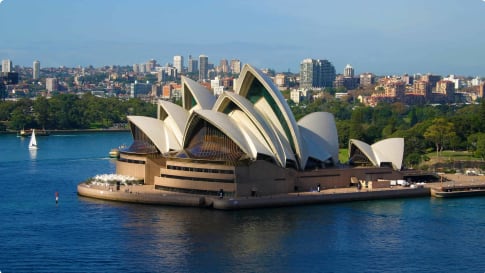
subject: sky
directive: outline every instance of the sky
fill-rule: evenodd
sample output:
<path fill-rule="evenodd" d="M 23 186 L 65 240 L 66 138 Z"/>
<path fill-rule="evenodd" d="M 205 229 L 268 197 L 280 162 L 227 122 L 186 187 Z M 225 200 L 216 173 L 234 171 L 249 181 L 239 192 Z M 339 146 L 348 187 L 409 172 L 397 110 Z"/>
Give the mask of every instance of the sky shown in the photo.
<path fill-rule="evenodd" d="M 53 0 L 0 0 L 0 59 L 11 59 L 14 65 L 31 66 L 34 60 L 39 60 L 42 67 L 76 66 L 132 65 L 154 59 L 161 64 L 172 63 L 174 54 L 184 56 L 186 66 L 189 54 L 197 58 L 200 54 L 208 55 L 210 63 L 218 64 L 221 59 L 238 59 L 259 68 L 270 68 L 280 72 L 299 72 L 299 64 L 304 58 L 326 59 L 333 63 L 338 73 L 342 73 L 346 64 L 351 64 L 357 73 L 371 72 L 380 75 L 393 75 L 421 73 L 432 73 L 442 75 L 485 76 L 485 0 L 408 0 L 404 1 L 386 0 L 297 0 Z"/>

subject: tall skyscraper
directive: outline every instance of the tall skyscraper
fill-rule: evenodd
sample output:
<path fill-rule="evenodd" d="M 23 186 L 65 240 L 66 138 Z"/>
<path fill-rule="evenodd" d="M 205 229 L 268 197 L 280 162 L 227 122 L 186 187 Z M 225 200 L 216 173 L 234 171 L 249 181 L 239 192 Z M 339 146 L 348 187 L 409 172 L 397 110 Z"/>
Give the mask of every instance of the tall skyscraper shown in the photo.
<path fill-rule="evenodd" d="M 196 59 L 192 59 L 192 55 L 189 55 L 188 64 L 188 72 L 190 73 L 194 73 L 198 71 L 198 61 Z"/>
<path fill-rule="evenodd" d="M 332 87 L 336 76 L 335 69 L 333 65 L 327 60 L 311 59 L 304 59 L 300 65 L 300 87 L 303 88 L 309 88 L 307 89 L 315 88 Z"/>
<path fill-rule="evenodd" d="M 173 57 L 173 65 L 175 69 L 176 67 L 177 73 L 182 73 L 183 71 L 183 65 L 184 63 L 183 56 L 178 55 Z"/>
<path fill-rule="evenodd" d="M 350 78 L 354 77 L 354 68 L 349 64 L 347 64 L 344 70 L 344 77 L 350 77 Z"/>
<path fill-rule="evenodd" d="M 208 77 L 208 56 L 204 55 L 200 55 L 199 58 L 199 81 L 202 81 L 207 79 Z"/>
<path fill-rule="evenodd" d="M 2 72 L 4 73 L 13 72 L 12 69 L 13 68 L 12 61 L 8 59 L 4 59 L 6 60 L 2 60 Z"/>
<path fill-rule="evenodd" d="M 40 75 L 40 62 L 37 60 L 36 59 L 33 63 L 33 75 L 32 75 L 34 80 L 35 80 L 39 79 Z"/>

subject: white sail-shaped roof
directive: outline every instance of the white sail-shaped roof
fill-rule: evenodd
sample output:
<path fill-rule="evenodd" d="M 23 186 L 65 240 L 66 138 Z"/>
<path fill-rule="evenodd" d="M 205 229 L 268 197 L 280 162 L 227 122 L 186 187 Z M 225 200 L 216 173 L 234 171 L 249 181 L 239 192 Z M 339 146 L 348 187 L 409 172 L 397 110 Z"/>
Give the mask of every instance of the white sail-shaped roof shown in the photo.
<path fill-rule="evenodd" d="M 214 110 L 217 111 L 226 113 L 235 110 L 231 108 L 230 104 L 233 103 L 237 106 L 237 109 L 243 112 L 247 115 L 248 119 L 258 130 L 267 146 L 271 149 L 273 157 L 278 164 L 283 167 L 286 165 L 287 153 L 292 154 L 291 147 L 287 141 L 285 143 L 287 147 L 284 147 L 277 134 L 271 126 L 258 111 L 257 112 L 252 103 L 245 98 L 232 92 L 224 92 L 217 100 L 214 106 Z M 294 156 L 291 156 L 291 160 L 294 160 Z"/>
<path fill-rule="evenodd" d="M 140 130 L 148 137 L 161 153 L 165 153 L 171 150 L 179 150 L 182 148 L 181 143 L 174 134 L 170 126 L 166 126 L 164 122 L 158 119 L 149 117 L 141 116 L 128 116 L 128 121 L 134 125 Z"/>
<path fill-rule="evenodd" d="M 257 155 L 251 147 L 251 145 L 247 142 L 247 138 L 238 125 L 234 123 L 232 119 L 227 115 L 219 112 L 208 110 L 201 109 L 197 110 L 194 110 L 189 118 L 188 126 L 184 135 L 184 147 L 188 146 L 192 132 L 188 131 L 195 127 L 193 123 L 197 121 L 197 117 L 207 121 L 222 132 L 234 142 L 250 159 L 255 160 Z"/>
<path fill-rule="evenodd" d="M 189 115 L 189 113 L 180 106 L 170 102 L 162 100 L 159 100 L 158 103 L 159 107 L 158 108 L 158 116 L 160 120 L 162 120 L 167 127 L 171 128 L 179 143 L 182 143 L 183 139 L 183 136 Z"/>
<path fill-rule="evenodd" d="M 315 112 L 310 114 L 309 114 L 298 121 L 304 140 L 313 140 L 310 142 L 305 143 L 308 153 L 308 155 L 323 161 L 328 159 L 327 156 L 329 153 L 334 164 L 338 163 L 339 146 L 337 130 L 333 114 L 325 112 Z"/>
<path fill-rule="evenodd" d="M 272 122 L 282 135 L 286 136 L 294 151 L 297 157 L 300 168 L 304 168 L 308 157 L 306 153 L 305 148 L 301 142 L 302 140 L 296 121 L 286 101 L 281 93 L 269 77 L 259 70 L 251 66 L 246 64 L 241 71 L 240 77 L 238 80 L 236 93 L 246 98 L 254 104 L 256 109 L 263 115 L 273 113 L 274 118 L 266 119 L 270 122 Z M 260 103 L 264 100 L 267 103 Z"/>
<path fill-rule="evenodd" d="M 349 147 L 356 146 L 368 159 L 373 165 L 379 167 L 384 162 L 391 162 L 393 169 L 399 170 L 402 168 L 402 164 L 404 151 L 404 138 L 390 138 L 379 141 L 372 145 L 366 143 L 358 140 L 352 139 L 349 142 Z M 348 150 L 351 152 L 352 148 Z"/>
<path fill-rule="evenodd" d="M 183 108 L 188 111 L 192 111 L 194 109 L 211 109 L 216 101 L 216 97 L 212 93 L 211 91 L 189 78 L 182 75 L 182 100 Z"/>
<path fill-rule="evenodd" d="M 272 158 L 276 161 L 276 159 L 273 153 L 265 140 L 263 136 L 256 126 L 252 123 L 250 119 L 244 112 L 237 110 L 231 112 L 228 116 L 232 119 L 233 123 L 237 124 L 241 130 L 244 135 L 249 146 L 251 150 L 253 158 L 256 158 L 258 154 L 263 154 Z"/>
<path fill-rule="evenodd" d="M 390 139 L 385 139 L 375 143 L 371 146 L 376 158 L 380 162 L 391 162 L 394 169 L 400 170 L 402 168 L 402 164 L 404 152 L 404 138 L 388 138 Z"/>

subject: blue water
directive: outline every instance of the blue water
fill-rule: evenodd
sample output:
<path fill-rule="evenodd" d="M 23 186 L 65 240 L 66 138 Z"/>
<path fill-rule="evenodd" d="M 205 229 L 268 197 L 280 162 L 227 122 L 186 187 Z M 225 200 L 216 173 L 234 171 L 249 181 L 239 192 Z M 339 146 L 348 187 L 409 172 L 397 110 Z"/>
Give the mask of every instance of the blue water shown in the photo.
<path fill-rule="evenodd" d="M 130 133 L 94 133 L 38 137 L 39 150 L 32 155 L 27 148 L 28 140 L 11 135 L 0 135 L 0 272 L 9 272 L 485 272 L 485 216 L 485 198 L 442 199 L 420 198 L 269 209 L 249 210 L 227 212 L 204 209 L 152 206 L 101 201 L 77 196 L 76 184 L 97 174 L 113 173 L 115 169 L 114 161 L 107 157 L 109 150 L 122 144 L 131 144 Z M 59 192 L 59 204 L 55 204 L 55 192 Z"/>

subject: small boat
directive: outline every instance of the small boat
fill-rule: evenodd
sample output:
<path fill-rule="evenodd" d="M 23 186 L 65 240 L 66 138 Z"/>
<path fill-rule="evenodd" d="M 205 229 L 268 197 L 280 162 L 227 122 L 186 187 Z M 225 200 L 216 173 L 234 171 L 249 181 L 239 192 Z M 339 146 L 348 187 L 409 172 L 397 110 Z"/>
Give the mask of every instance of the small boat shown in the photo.
<path fill-rule="evenodd" d="M 29 150 L 34 150 L 38 149 L 36 138 L 35 132 L 35 128 L 32 132 L 29 144 Z"/>
<path fill-rule="evenodd" d="M 112 158 L 118 158 L 120 153 L 120 149 L 121 150 L 126 148 L 126 145 L 121 145 L 117 148 L 114 148 L 110 150 L 109 155 Z"/>
<path fill-rule="evenodd" d="M 119 150 L 118 148 L 114 148 L 110 150 L 109 155 L 112 158 L 117 158 L 119 155 Z"/>
<path fill-rule="evenodd" d="M 476 185 L 478 186 L 470 185 L 472 186 L 454 187 L 447 187 L 431 188 L 431 196 L 440 198 L 463 197 L 478 196 L 485 195 L 485 186 L 483 185 Z"/>

